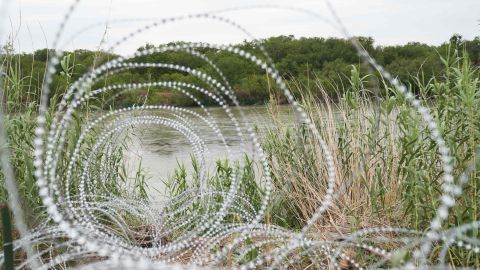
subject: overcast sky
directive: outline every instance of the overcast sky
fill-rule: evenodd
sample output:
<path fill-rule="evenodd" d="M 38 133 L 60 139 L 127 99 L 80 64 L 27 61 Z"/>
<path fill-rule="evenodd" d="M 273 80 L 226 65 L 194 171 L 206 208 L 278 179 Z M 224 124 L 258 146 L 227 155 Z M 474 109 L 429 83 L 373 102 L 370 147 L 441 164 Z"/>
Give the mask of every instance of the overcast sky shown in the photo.
<path fill-rule="evenodd" d="M 430 44 L 439 44 L 449 39 L 452 34 L 458 33 L 468 40 L 480 35 L 480 0 L 330 0 L 351 35 L 372 36 L 378 45 L 403 44 L 410 41 L 417 41 Z M 148 22 L 130 21 L 117 22 L 117 20 L 147 18 L 154 19 L 231 7 L 272 3 L 302 7 L 320 14 L 329 20 L 333 18 L 322 0 L 277 0 L 273 1 L 245 0 L 237 1 L 227 0 L 83 0 L 69 22 L 62 43 L 65 49 L 83 48 L 92 49 L 98 47 L 103 37 L 102 49 Z M 66 0 L 11 0 L 7 32 L 14 33 L 16 50 L 27 51 L 51 46 L 54 34 L 63 15 L 71 2 Z M 292 34 L 298 37 L 305 36 L 342 37 L 341 33 L 325 23 L 303 14 L 286 9 L 258 9 L 227 12 L 219 14 L 236 22 L 258 38 Z M 168 24 L 141 34 L 117 49 L 117 53 L 127 54 L 147 42 L 157 44 L 178 40 L 220 43 L 237 43 L 249 38 L 239 30 L 217 21 L 196 19 Z M 93 24 L 99 25 L 87 31 L 81 31 Z"/>

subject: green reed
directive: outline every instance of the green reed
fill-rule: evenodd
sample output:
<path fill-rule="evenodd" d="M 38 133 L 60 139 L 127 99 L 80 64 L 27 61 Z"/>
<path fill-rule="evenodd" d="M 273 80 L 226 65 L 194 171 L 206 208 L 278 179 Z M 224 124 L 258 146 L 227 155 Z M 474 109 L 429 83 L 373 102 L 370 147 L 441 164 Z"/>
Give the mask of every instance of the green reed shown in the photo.
<path fill-rule="evenodd" d="M 422 122 L 419 115 L 391 85 L 378 76 L 361 74 L 360 68 L 352 65 L 351 74 L 338 83 L 315 80 L 308 86 L 295 82 L 289 87 L 297 89 L 303 106 L 314 122 L 333 155 L 337 170 L 335 203 L 317 223 L 315 229 L 316 233 L 346 233 L 358 229 L 379 226 L 398 226 L 412 228 L 422 231 L 427 229 L 439 203 L 442 172 L 436 145 L 430 136 L 429 130 Z M 472 65 L 467 55 L 451 50 L 445 57 L 441 57 L 444 68 L 442 73 L 426 79 L 421 69 L 411 76 L 416 85 L 410 85 L 411 89 L 419 89 L 415 94 L 436 118 L 441 131 L 452 152 L 456 179 L 472 162 L 477 163 L 475 170 L 468 175 L 469 180 L 456 204 L 451 210 L 448 221 L 444 223 L 445 228 L 476 221 L 480 213 L 480 167 L 478 163 L 480 150 L 480 77 L 478 68 Z M 274 189 L 266 221 L 299 231 L 318 206 L 326 188 L 327 170 L 320 146 L 312 134 L 304 125 L 297 123 L 292 128 L 278 119 L 275 101 L 268 104 L 275 124 L 263 139 L 263 147 L 268 157 L 272 169 Z M 480 266 L 480 258 L 472 252 L 450 248 L 450 263 L 461 266 Z M 211 188 L 218 189 L 229 185 L 228 170 L 232 168 L 227 161 L 218 161 L 214 180 L 210 184 Z M 178 194 L 184 189 L 179 185 L 187 185 L 185 168 L 181 167 L 176 176 L 170 179 L 167 193 Z M 261 195 L 262 185 L 257 183 L 240 191 L 248 197 Z M 339 94 L 338 100 L 328 95 L 333 91 L 329 87 Z M 325 94 L 320 97 L 311 95 L 320 91 Z M 252 168 L 254 163 L 247 163 L 246 168 Z M 470 233 L 478 238 L 478 230 Z M 254 174 L 247 179 L 256 179 Z"/>
<path fill-rule="evenodd" d="M 30 76 L 20 78 L 18 74 L 22 74 L 19 65 L 15 65 L 10 55 L 3 55 L 3 68 L 8 70 L 4 73 L 3 84 L 3 95 L 5 116 L 4 123 L 8 137 L 8 146 L 10 150 L 10 161 L 13 168 L 22 205 L 26 215 L 26 220 L 31 227 L 44 223 L 48 218 L 42 204 L 38 191 L 34 175 L 33 154 L 34 149 L 33 142 L 35 136 L 36 118 L 38 106 L 36 102 L 40 86 L 32 86 L 32 91 L 28 93 L 23 93 L 24 84 L 29 81 Z M 102 177 L 99 172 L 104 171 L 110 172 L 108 176 L 103 175 L 106 179 L 103 184 L 96 187 L 89 187 L 97 190 L 97 195 L 115 195 L 122 196 L 127 194 L 142 199 L 146 198 L 146 184 L 144 175 L 139 169 L 134 176 L 134 191 L 126 190 L 128 178 L 122 177 L 121 170 L 124 164 L 123 153 L 127 146 L 125 139 L 110 149 L 110 155 L 106 155 L 105 146 L 96 154 L 91 171 L 92 177 Z M 69 159 L 73 153 L 75 143 L 79 138 L 84 126 L 85 120 L 94 116 L 96 107 L 90 106 L 85 106 L 78 112 L 73 114 L 72 123 L 67 131 L 67 138 L 59 165 L 63 170 L 67 167 Z M 101 130 L 99 129 L 94 131 L 86 137 L 78 162 L 79 165 L 82 159 L 88 156 L 96 140 L 97 136 Z M 56 102 L 61 98 L 54 93 L 50 99 L 50 105 L 46 120 L 48 125 L 51 121 L 56 107 Z M 3 185 L 4 178 L 0 167 L 0 201 L 7 201 L 8 195 Z M 68 55 L 62 61 L 62 66 L 67 72 L 62 71 L 61 76 L 69 77 Z M 71 196 L 77 196 L 77 183 L 74 181 L 69 190 Z M 99 166 L 107 166 L 107 170 Z"/>

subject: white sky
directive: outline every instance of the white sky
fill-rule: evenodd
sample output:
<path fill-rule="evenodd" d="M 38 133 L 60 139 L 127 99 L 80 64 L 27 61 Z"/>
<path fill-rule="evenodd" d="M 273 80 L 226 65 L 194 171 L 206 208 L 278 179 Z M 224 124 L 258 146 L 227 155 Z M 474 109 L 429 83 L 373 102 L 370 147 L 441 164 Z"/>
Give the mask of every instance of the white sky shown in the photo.
<path fill-rule="evenodd" d="M 416 41 L 432 44 L 439 44 L 449 39 L 453 33 L 458 33 L 468 40 L 480 35 L 480 0 L 330 0 L 350 33 L 354 35 L 371 36 L 376 40 L 376 44 L 386 45 L 401 44 L 411 41 Z M 333 19 L 322 0 L 278 0 L 272 1 L 250 0 L 235 1 L 230 0 L 83 0 L 80 4 L 68 24 L 63 39 L 64 49 L 84 48 L 93 49 L 99 45 L 108 22 L 108 29 L 102 49 L 148 22 L 134 22 L 112 23 L 112 20 L 140 18 L 162 18 L 230 7 L 272 3 L 302 7 L 321 14 L 328 19 Z M 15 35 L 15 45 L 18 51 L 29 51 L 46 47 L 51 47 L 54 35 L 63 16 L 72 0 L 11 0 L 6 30 Z M 306 15 L 286 9 L 258 9 L 229 12 L 221 15 L 237 22 L 258 38 L 273 36 L 282 34 L 300 36 L 334 36 L 343 37 L 340 33 L 324 23 Z M 178 40 L 211 42 L 216 43 L 237 43 L 249 38 L 236 29 L 216 21 L 196 19 L 168 24 L 141 34 L 114 51 L 118 53 L 126 54 L 147 43 L 158 44 Z M 85 32 L 77 33 L 82 29 L 97 22 L 101 26 Z M 66 40 L 73 36 L 74 40 Z"/>

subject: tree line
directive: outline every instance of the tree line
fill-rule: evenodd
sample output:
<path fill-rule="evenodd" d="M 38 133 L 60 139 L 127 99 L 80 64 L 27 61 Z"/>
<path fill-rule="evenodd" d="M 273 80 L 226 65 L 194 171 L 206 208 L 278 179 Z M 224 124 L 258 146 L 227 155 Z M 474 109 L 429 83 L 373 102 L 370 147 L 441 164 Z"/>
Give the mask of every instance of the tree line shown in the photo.
<path fill-rule="evenodd" d="M 350 41 L 338 38 L 323 38 L 319 37 L 299 38 L 290 35 L 273 37 L 254 42 L 246 41 L 234 46 L 263 58 L 259 44 L 263 46 L 279 71 L 288 83 L 293 84 L 300 88 L 306 89 L 311 81 L 324 83 L 326 92 L 333 97 L 341 95 L 342 88 L 334 87 L 348 79 L 352 67 L 366 74 L 371 72 L 361 61 Z M 394 46 L 376 46 L 372 37 L 360 37 L 356 38 L 377 62 L 399 78 L 415 91 L 415 83 L 414 78 L 418 78 L 420 73 L 422 78 L 442 78 L 444 70 L 441 56 L 448 55 L 452 50 L 456 50 L 461 54 L 467 54 L 474 65 L 480 66 L 480 36 L 468 41 L 457 35 L 453 35 L 450 40 L 438 46 L 429 45 L 417 42 Z M 196 50 L 217 65 L 229 82 L 240 102 L 245 105 L 262 104 L 268 101 L 274 84 L 269 83 L 264 70 L 236 55 L 225 51 L 204 48 Z M 1 61 L 5 75 L 4 83 L 6 95 L 17 95 L 24 105 L 38 100 L 48 58 L 53 54 L 53 50 L 41 49 L 31 53 L 15 53 L 11 47 L 5 45 L 1 54 Z M 52 98 L 59 99 L 70 84 L 92 68 L 120 56 L 112 53 L 79 49 L 74 51 L 64 53 L 53 79 L 52 87 L 53 91 Z M 179 81 L 208 86 L 196 77 L 190 74 L 170 69 L 149 67 L 121 71 L 98 82 L 93 88 L 114 84 L 163 81 Z M 114 99 L 115 105 L 131 105 L 145 102 L 171 104 L 186 106 L 195 105 L 194 101 L 178 92 L 164 87 L 157 87 L 123 93 Z M 190 67 L 208 74 L 215 74 L 214 69 L 203 60 L 186 52 L 170 52 L 151 54 L 128 60 L 132 62 L 140 62 L 176 64 Z M 137 49 L 140 51 L 155 48 L 151 43 Z M 199 94 L 198 98 L 208 104 L 213 103 Z M 212 76 L 220 80 L 217 74 Z M 312 93 L 317 96 L 323 93 Z M 101 104 L 107 106 L 112 104 Z"/>

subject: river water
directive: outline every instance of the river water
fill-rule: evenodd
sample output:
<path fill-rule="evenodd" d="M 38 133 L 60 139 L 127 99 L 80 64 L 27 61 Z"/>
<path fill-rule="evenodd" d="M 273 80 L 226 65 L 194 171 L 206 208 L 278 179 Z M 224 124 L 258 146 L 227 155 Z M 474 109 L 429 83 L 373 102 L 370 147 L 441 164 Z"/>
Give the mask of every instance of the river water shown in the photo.
<path fill-rule="evenodd" d="M 137 126 L 130 136 L 128 151 L 124 152 L 129 177 L 133 177 L 140 165 L 147 180 L 148 192 L 152 200 L 160 199 L 164 190 L 164 181 L 174 173 L 174 169 L 180 164 L 184 164 L 190 176 L 192 169 L 191 162 L 192 148 L 187 138 L 174 129 L 157 125 Z M 248 143 L 243 144 L 232 121 L 221 107 L 212 107 L 207 109 L 221 131 L 231 152 L 230 159 L 243 159 L 244 153 L 252 155 L 253 149 L 248 141 L 249 137 L 245 131 L 243 137 Z M 231 109 L 240 126 L 248 124 L 257 130 L 256 133 L 261 137 L 269 127 L 274 126 L 274 121 L 266 106 L 245 106 Z M 222 141 L 205 122 L 199 121 L 197 117 L 193 122 L 196 127 L 195 131 L 204 142 L 208 151 L 205 156 L 206 166 L 211 173 L 217 160 L 227 158 L 227 151 Z M 290 106 L 278 106 L 275 115 L 275 119 L 286 125 L 293 124 L 294 116 Z M 201 108 L 192 108 L 191 110 L 199 114 L 205 114 Z"/>

